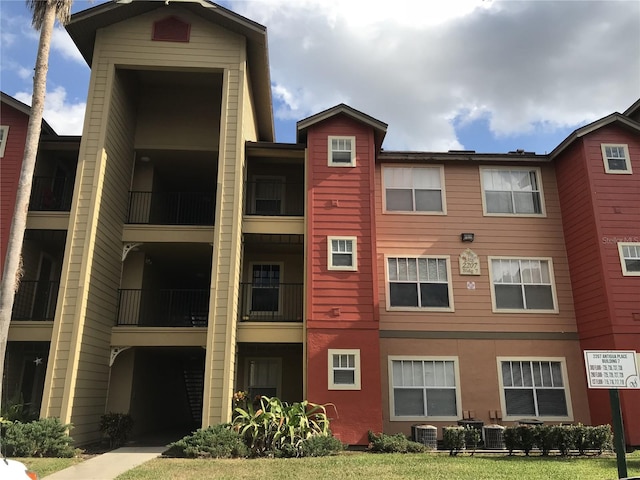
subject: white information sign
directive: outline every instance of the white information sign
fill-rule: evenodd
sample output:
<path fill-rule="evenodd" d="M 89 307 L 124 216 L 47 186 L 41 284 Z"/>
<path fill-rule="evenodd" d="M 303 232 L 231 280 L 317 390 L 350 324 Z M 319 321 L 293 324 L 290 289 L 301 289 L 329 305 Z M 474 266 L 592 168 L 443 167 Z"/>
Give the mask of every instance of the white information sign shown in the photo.
<path fill-rule="evenodd" d="M 635 351 L 618 351 L 614 350 L 604 351 L 584 350 L 585 363 L 588 383 L 589 388 L 626 389 L 640 389 L 640 381 L 639 377 Z"/>

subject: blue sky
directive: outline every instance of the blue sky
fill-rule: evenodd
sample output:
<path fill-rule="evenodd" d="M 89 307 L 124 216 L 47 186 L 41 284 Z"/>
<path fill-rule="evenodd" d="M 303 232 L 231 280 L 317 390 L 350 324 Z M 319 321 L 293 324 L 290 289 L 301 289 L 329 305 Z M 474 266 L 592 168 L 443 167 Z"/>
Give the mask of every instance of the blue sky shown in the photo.
<path fill-rule="evenodd" d="M 450 149 L 468 149 L 480 152 L 504 152 L 521 148 L 542 153 L 550 151 L 576 128 L 615 111 L 623 111 L 640 97 L 640 2 L 571 0 L 557 1 L 504 1 L 458 0 L 454 2 L 421 2 L 397 0 L 392 3 L 378 0 L 253 0 L 219 2 L 224 6 L 267 27 L 277 142 L 294 142 L 296 121 L 343 102 L 390 125 L 383 147 L 387 150 L 443 151 Z M 51 54 L 45 118 L 59 134 L 80 134 L 90 73 L 64 29 L 56 30 Z M 28 104 L 38 36 L 30 26 L 30 14 L 23 0 L 0 0 L 0 89 Z M 105 2 L 75 0 L 74 13 Z"/>

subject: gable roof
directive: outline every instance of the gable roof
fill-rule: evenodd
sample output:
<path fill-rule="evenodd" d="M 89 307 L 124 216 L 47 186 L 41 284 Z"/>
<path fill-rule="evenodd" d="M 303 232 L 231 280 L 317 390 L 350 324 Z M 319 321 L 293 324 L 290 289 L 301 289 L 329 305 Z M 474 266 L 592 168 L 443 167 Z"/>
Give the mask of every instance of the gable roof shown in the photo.
<path fill-rule="evenodd" d="M 3 92 L 0 92 L 1 103 L 6 104 L 11 107 L 23 113 L 30 118 L 31 112 L 31 107 L 26 104 Z M 43 119 L 42 124 L 41 135 L 57 135 L 53 128 Z"/>
<path fill-rule="evenodd" d="M 549 158 L 552 160 L 573 143 L 577 139 L 608 125 L 614 123 L 618 123 L 639 133 L 640 133 L 640 123 L 633 120 L 622 114 L 615 112 L 580 128 L 574 131 L 549 154 Z"/>
<path fill-rule="evenodd" d="M 316 124 L 338 115 L 345 115 L 359 122 L 366 124 L 374 129 L 375 142 L 378 149 L 379 149 L 386 134 L 388 125 L 387 124 L 349 106 L 342 103 L 297 122 L 296 126 L 297 132 L 297 143 L 303 142 L 306 137 L 306 133 L 308 128 Z"/>
<path fill-rule="evenodd" d="M 640 99 L 639 99 L 631 105 L 628 109 L 624 111 L 623 115 L 624 115 L 628 117 L 632 117 L 637 114 L 640 113 Z"/>
<path fill-rule="evenodd" d="M 274 129 L 267 35 L 266 27 L 207 0 L 116 0 L 104 3 L 72 15 L 69 23 L 65 27 L 71 37 L 89 66 L 92 64 L 97 30 L 168 5 L 177 5 L 209 21 L 246 38 L 247 47 L 248 73 L 257 106 L 255 112 L 261 138 L 270 142 L 274 137 Z"/>

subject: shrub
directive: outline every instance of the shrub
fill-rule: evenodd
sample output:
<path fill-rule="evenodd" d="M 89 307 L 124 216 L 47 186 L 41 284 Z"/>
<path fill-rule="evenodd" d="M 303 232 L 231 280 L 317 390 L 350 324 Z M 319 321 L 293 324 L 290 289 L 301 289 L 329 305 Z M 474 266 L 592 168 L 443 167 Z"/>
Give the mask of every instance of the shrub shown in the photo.
<path fill-rule="evenodd" d="M 481 434 L 479 429 L 470 426 L 466 426 L 464 432 L 465 446 L 469 449 L 475 450 L 479 444 L 481 439 Z"/>
<path fill-rule="evenodd" d="M 382 433 L 376 434 L 371 431 L 368 432 L 369 446 L 369 451 L 376 453 L 418 453 L 423 452 L 427 449 L 423 444 L 409 440 L 406 436 L 400 433 L 393 435 L 389 435 Z"/>
<path fill-rule="evenodd" d="M 449 450 L 449 454 L 452 456 L 457 455 L 457 453 L 465 448 L 465 429 L 459 425 L 455 427 L 443 427 L 443 444 L 445 449 Z"/>
<path fill-rule="evenodd" d="M 516 435 L 517 441 L 519 448 L 523 450 L 527 457 L 535 445 L 536 437 L 536 428 L 529 425 L 520 425 L 516 427 Z"/>
<path fill-rule="evenodd" d="M 248 457 L 249 451 L 242 438 L 237 432 L 229 428 L 229 425 L 217 425 L 203 429 L 199 429 L 192 434 L 170 444 L 168 450 L 163 454 L 169 456 L 193 458 L 229 458 Z"/>
<path fill-rule="evenodd" d="M 551 426 L 544 425 L 534 426 L 535 445 L 540 449 L 543 456 L 547 456 L 552 449 L 557 448 L 557 436 L 555 430 L 551 428 Z"/>
<path fill-rule="evenodd" d="M 589 427 L 589 431 L 587 435 L 589 447 L 591 449 L 597 450 L 599 455 L 605 450 L 613 450 L 613 435 L 610 424 L 597 426 Z"/>
<path fill-rule="evenodd" d="M 3 441 L 6 455 L 17 457 L 62 457 L 69 458 L 75 455 L 72 438 L 67 433 L 71 426 L 63 424 L 56 418 L 46 418 L 27 423 L 17 422 L 7 423 L 4 428 L 4 437 Z"/>
<path fill-rule="evenodd" d="M 505 444 L 506 449 L 509 451 L 509 455 L 512 455 L 514 450 L 518 449 L 519 445 L 518 435 L 515 427 L 506 427 L 503 432 L 503 437 Z"/>
<path fill-rule="evenodd" d="M 306 439 L 301 444 L 301 456 L 306 457 L 319 457 L 333 455 L 345 449 L 345 446 L 336 438 L 331 435 L 327 436 L 317 435 Z"/>
<path fill-rule="evenodd" d="M 573 426 L 569 426 L 553 425 L 555 426 L 547 426 L 551 432 L 550 434 L 554 441 L 554 447 L 557 448 L 562 456 L 568 456 L 572 447 L 573 449 L 575 444 L 574 437 L 574 430 Z"/>
<path fill-rule="evenodd" d="M 117 447 L 123 445 L 126 441 L 134 425 L 134 421 L 130 414 L 116 413 L 110 412 L 101 416 L 100 431 L 107 436 L 111 448 Z"/>
<path fill-rule="evenodd" d="M 574 444 L 580 455 L 585 455 L 587 449 L 590 449 L 589 432 L 592 427 L 588 427 L 583 425 L 580 423 L 572 427 L 573 439 Z"/>

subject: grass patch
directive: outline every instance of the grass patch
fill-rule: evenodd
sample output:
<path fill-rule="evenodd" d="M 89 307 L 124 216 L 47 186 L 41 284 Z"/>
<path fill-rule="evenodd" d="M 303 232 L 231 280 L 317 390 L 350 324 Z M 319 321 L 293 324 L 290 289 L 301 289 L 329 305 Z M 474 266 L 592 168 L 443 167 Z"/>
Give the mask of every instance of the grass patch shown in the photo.
<path fill-rule="evenodd" d="M 15 459 L 25 464 L 30 469 L 38 473 L 39 477 L 41 478 L 79 463 L 84 460 L 81 458 L 35 458 L 30 457 L 26 458 L 17 458 Z"/>
<path fill-rule="evenodd" d="M 314 480 L 381 478 L 386 480 L 417 479 L 448 480 L 452 478 L 459 480 L 511 480 L 515 478 L 525 478 L 529 480 L 565 480 L 569 479 L 592 480 L 618 479 L 615 456 L 591 457 L 564 457 L 480 456 L 465 456 L 452 458 L 447 455 L 430 453 L 422 454 L 389 454 L 346 453 L 331 457 L 292 459 L 225 460 L 175 459 L 157 458 L 117 477 L 118 480 L 154 480 L 159 479 L 192 480 L 204 478 L 226 480 L 253 480 L 258 477 L 276 480 L 305 479 L 312 473 Z M 640 451 L 628 456 L 627 464 L 629 476 L 640 475 Z"/>

